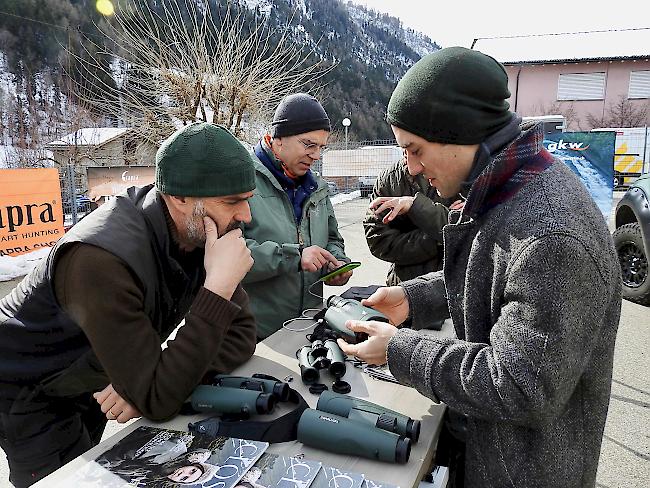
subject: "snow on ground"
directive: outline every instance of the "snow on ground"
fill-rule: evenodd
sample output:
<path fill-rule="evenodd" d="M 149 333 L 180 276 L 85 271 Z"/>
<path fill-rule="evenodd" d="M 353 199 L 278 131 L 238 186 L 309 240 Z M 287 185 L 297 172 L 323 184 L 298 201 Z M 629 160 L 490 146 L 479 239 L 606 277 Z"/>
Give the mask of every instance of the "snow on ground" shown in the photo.
<path fill-rule="evenodd" d="M 0 256 L 0 281 L 6 281 L 20 277 L 27 274 L 48 255 L 50 248 L 44 248 L 26 254 L 15 256 Z"/>
<path fill-rule="evenodd" d="M 339 193 L 331 197 L 330 198 L 332 205 L 338 204 L 361 197 L 360 190 L 356 190 L 349 193 Z"/>

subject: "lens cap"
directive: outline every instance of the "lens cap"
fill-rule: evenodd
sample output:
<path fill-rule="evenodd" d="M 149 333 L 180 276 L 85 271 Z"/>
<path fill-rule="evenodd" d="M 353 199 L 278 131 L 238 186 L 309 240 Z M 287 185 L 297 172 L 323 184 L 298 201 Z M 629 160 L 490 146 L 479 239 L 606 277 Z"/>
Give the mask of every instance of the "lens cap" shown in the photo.
<path fill-rule="evenodd" d="M 345 381 L 339 379 L 332 384 L 332 389 L 335 393 L 344 394 L 350 393 L 351 389 L 351 387 L 349 383 Z"/>
<path fill-rule="evenodd" d="M 320 383 L 316 383 L 311 385 L 310 384 L 309 389 L 310 393 L 315 394 L 320 394 L 325 391 L 329 389 L 328 388 L 325 384 Z"/>

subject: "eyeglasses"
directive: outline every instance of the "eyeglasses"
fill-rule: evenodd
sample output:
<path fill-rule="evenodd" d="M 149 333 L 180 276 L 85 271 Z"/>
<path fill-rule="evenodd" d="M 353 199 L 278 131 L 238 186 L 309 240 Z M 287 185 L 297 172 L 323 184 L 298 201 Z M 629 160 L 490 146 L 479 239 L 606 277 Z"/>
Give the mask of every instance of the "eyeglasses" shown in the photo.
<path fill-rule="evenodd" d="M 312 153 L 317 151 L 318 150 L 321 152 L 325 151 L 328 147 L 325 145 L 320 145 L 316 143 L 314 143 L 310 141 L 304 141 L 300 139 L 296 139 L 304 146 L 304 148 L 308 153 Z"/>

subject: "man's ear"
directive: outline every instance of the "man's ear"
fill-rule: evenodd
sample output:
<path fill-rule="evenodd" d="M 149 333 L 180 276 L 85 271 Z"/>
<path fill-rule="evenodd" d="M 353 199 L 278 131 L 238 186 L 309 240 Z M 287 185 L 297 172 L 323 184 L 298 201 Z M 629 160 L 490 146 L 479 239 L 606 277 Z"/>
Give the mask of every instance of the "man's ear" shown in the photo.
<path fill-rule="evenodd" d="M 271 141 L 271 146 L 273 150 L 278 151 L 282 148 L 283 144 L 283 138 L 277 137 L 278 138 L 273 138 Z"/>
<path fill-rule="evenodd" d="M 163 195 L 169 209 L 179 211 L 184 214 L 184 209 L 191 204 L 190 200 L 186 197 L 182 196 Z"/>

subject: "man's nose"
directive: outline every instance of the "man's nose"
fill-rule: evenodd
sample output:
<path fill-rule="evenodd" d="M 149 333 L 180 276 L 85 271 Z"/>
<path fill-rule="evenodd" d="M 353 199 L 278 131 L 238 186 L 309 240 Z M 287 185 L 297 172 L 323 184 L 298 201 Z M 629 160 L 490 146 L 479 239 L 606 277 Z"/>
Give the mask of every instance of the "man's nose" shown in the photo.
<path fill-rule="evenodd" d="M 423 171 L 423 167 L 419 160 L 416 161 L 416 158 L 412 157 L 408 157 L 410 158 L 407 158 L 407 168 L 409 172 L 410 175 L 415 176 L 419 174 Z"/>
<path fill-rule="evenodd" d="M 244 207 L 240 213 L 241 214 L 237 217 L 239 221 L 245 223 L 249 223 L 252 221 L 252 217 L 249 204 L 246 200 L 246 202 L 244 202 Z"/>

